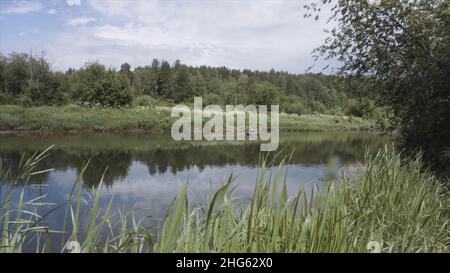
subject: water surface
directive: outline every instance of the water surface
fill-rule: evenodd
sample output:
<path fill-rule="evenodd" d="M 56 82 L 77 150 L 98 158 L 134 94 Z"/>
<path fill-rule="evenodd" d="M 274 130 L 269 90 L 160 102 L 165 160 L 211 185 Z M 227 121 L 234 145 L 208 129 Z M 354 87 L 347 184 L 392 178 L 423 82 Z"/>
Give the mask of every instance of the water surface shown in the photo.
<path fill-rule="evenodd" d="M 15 186 L 15 198 L 23 188 L 27 199 L 46 194 L 46 202 L 60 204 L 66 200 L 76 178 L 80 173 L 82 167 L 90 160 L 87 170 L 84 176 L 86 194 L 85 199 L 89 202 L 89 190 L 98 185 L 103 174 L 103 205 L 114 195 L 113 212 L 133 207 L 138 209 L 138 217 L 151 216 L 155 219 L 162 216 L 173 199 L 188 181 L 190 198 L 193 203 L 203 203 L 232 173 L 235 178 L 236 194 L 245 202 L 251 195 L 256 180 L 261 153 L 259 152 L 260 144 L 252 142 L 176 142 L 167 134 L 92 134 L 88 135 L 40 136 L 0 136 L 0 159 L 3 172 L 7 169 L 16 170 L 22 155 L 44 150 L 47 146 L 55 145 L 48 156 L 40 163 L 40 169 L 54 169 L 50 172 L 30 177 L 27 185 L 21 184 Z M 281 133 L 280 147 L 278 151 L 279 157 L 293 153 L 287 165 L 288 170 L 286 180 L 288 192 L 293 195 L 300 187 L 310 188 L 315 185 L 320 187 L 327 172 L 327 163 L 333 160 L 340 170 L 351 170 L 364 159 L 365 149 L 373 152 L 392 141 L 388 138 L 374 133 L 355 132 L 349 133 Z M 56 229 L 61 227 L 64 210 L 59 210 L 48 217 L 48 224 Z"/>

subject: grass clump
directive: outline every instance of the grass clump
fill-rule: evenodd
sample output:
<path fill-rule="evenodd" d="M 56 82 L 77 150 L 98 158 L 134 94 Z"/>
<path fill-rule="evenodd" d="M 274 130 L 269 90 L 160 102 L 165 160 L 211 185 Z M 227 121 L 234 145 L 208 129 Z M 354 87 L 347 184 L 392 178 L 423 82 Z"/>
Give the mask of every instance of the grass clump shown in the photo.
<path fill-rule="evenodd" d="M 447 251 L 449 240 L 447 231 L 448 223 L 446 207 L 440 184 L 433 176 L 421 171 L 421 162 L 419 157 L 403 165 L 400 156 L 386 150 L 367 159 L 365 168 L 360 170 L 353 176 L 341 175 L 338 181 L 328 181 L 324 188 L 310 193 L 300 189 L 294 197 L 289 199 L 283 179 L 283 173 L 279 170 L 264 181 L 264 175 L 259 175 L 251 202 L 246 206 L 235 203 L 232 196 L 225 194 L 224 188 L 229 187 L 230 182 L 217 192 L 208 207 L 206 215 L 199 209 L 190 210 L 186 195 L 183 191 L 174 209 L 165 220 L 156 250 L 166 252 L 361 252 L 373 251 L 388 252 L 434 252 Z M 261 166 L 261 172 L 266 173 L 264 162 Z M 166 238 L 177 238 L 174 240 L 163 240 Z"/>
<path fill-rule="evenodd" d="M 78 251 L 85 252 L 374 252 L 447 252 L 449 243 L 448 228 L 448 209 L 442 185 L 433 175 L 423 171 L 420 156 L 408 162 L 403 161 L 398 153 L 385 149 L 372 156 L 367 156 L 365 164 L 353 174 L 341 174 L 335 180 L 330 175 L 323 188 L 310 191 L 301 189 L 294 195 L 288 193 L 285 185 L 286 171 L 284 159 L 275 169 L 265 160 L 261 160 L 260 171 L 257 178 L 252 198 L 247 202 L 235 196 L 233 178 L 229 178 L 214 194 L 207 206 L 192 206 L 189 201 L 187 184 L 183 189 L 156 230 L 147 228 L 132 213 L 128 215 L 119 213 L 120 217 L 114 222 L 111 217 L 110 203 L 103 209 L 99 208 L 100 187 L 95 190 L 89 210 L 83 209 L 82 188 L 82 174 L 78 180 L 65 207 L 68 224 L 65 229 L 61 241 L 61 248 L 52 251 L 67 251 L 70 243 L 79 242 Z M 0 251 L 21 252 L 23 243 L 30 240 L 41 242 L 43 235 L 49 233 L 42 216 L 32 213 L 26 218 L 21 216 L 27 210 L 23 206 L 27 204 L 22 198 L 17 206 L 11 208 L 11 199 L 1 199 L 0 224 L 2 230 Z M 46 247 L 36 242 L 36 251 L 43 251 Z M 86 218 L 88 223 L 82 231 L 81 220 Z"/>

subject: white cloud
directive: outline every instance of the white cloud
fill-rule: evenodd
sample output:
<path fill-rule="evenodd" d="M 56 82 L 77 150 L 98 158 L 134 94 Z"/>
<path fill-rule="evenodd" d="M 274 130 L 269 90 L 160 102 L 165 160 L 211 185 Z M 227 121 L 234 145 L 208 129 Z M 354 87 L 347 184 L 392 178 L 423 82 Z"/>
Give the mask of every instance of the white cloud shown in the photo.
<path fill-rule="evenodd" d="M 78 26 L 83 25 L 96 21 L 96 19 L 92 17 L 80 16 L 82 17 L 78 17 L 70 19 L 67 21 L 66 22 L 67 25 L 72 26 Z"/>
<path fill-rule="evenodd" d="M 77 6 L 81 5 L 81 0 L 66 0 L 67 5 L 72 6 Z"/>
<path fill-rule="evenodd" d="M 41 32 L 39 30 L 34 28 L 26 27 L 27 28 L 23 28 L 19 33 L 18 32 L 19 36 L 23 36 L 31 34 L 37 34 Z"/>
<path fill-rule="evenodd" d="M 42 6 L 39 2 L 35 1 L 18 1 L 20 2 L 15 2 L 12 4 L 8 6 L 1 11 L 2 13 L 11 14 L 24 14 L 41 10 Z"/>
<path fill-rule="evenodd" d="M 58 12 L 54 9 L 48 9 L 47 12 L 48 14 L 53 15 L 57 13 Z"/>
<path fill-rule="evenodd" d="M 139 1 L 129 0 L 125 1 L 87 0 L 88 6 L 98 13 L 102 21 L 108 24 L 91 24 L 77 30 L 67 29 L 52 41 L 49 52 L 53 52 L 56 66 L 62 69 L 79 66 L 89 60 L 98 60 L 108 65 L 118 66 L 125 61 L 135 66 L 149 64 L 153 58 L 165 59 L 171 61 L 179 59 L 184 63 L 191 65 L 229 66 L 233 68 L 267 70 L 272 68 L 302 73 L 313 64 L 311 51 L 322 43 L 326 35 L 323 31 L 326 22 L 323 17 L 318 21 L 303 18 L 303 2 L 299 1 Z M 90 16 L 68 20 L 67 25 L 76 26 L 82 25 L 95 21 Z M 320 64 L 316 70 L 320 71 Z M 70 57 L 66 52 L 71 52 Z"/>

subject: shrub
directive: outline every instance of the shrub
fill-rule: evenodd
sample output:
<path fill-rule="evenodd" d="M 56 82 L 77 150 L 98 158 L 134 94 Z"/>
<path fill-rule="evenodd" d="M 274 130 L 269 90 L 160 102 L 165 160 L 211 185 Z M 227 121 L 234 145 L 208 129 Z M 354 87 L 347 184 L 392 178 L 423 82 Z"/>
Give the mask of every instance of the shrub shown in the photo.
<path fill-rule="evenodd" d="M 157 105 L 157 100 L 148 95 L 142 95 L 135 98 L 132 103 L 132 106 L 142 106 L 153 107 Z"/>
<path fill-rule="evenodd" d="M 31 98 L 26 94 L 22 94 L 19 98 L 18 101 L 21 106 L 25 107 L 29 107 L 33 106 L 33 102 Z"/>
<path fill-rule="evenodd" d="M 17 103 L 17 98 L 12 95 L 8 93 L 0 92 L 0 105 L 4 105 L 13 104 Z"/>
<path fill-rule="evenodd" d="M 91 105 L 100 106 L 126 106 L 130 104 L 132 99 L 132 95 L 129 83 L 123 75 L 120 75 L 111 70 L 106 70 L 104 66 L 98 63 L 92 63 L 86 65 L 84 69 L 80 72 L 81 76 L 81 83 L 75 92 L 75 98 L 83 103 L 87 103 Z"/>

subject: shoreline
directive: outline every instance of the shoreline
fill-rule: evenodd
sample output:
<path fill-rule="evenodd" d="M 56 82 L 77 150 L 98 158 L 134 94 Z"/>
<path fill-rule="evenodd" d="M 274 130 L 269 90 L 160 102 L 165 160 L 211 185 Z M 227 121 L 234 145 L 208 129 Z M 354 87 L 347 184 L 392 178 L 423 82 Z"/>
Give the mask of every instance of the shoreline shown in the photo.
<path fill-rule="evenodd" d="M 76 106 L 46 106 L 25 108 L 20 106 L 0 105 L 0 135 L 37 134 L 45 135 L 60 134 L 95 133 L 99 132 L 118 133 L 147 133 L 170 132 L 173 124 L 178 119 L 171 116 L 170 109 L 154 108 L 88 108 Z M 375 121 L 361 118 L 341 115 L 313 114 L 301 114 L 303 115 L 280 113 L 279 132 L 328 132 L 351 131 L 376 131 L 380 129 L 376 125 Z M 208 121 L 204 117 L 203 122 Z"/>
<path fill-rule="evenodd" d="M 136 128 L 134 129 L 110 129 L 100 130 L 92 129 L 70 130 L 27 130 L 5 129 L 0 129 L 0 136 L 36 135 L 45 136 L 69 135 L 86 134 L 100 134 L 104 133 L 113 134 L 142 134 L 163 133 L 167 133 L 171 130 L 148 130 Z M 386 131 L 378 129 L 366 128 L 357 129 L 351 128 L 342 128 L 340 129 L 333 129 L 301 130 L 302 129 L 294 130 L 280 130 L 280 133 L 318 133 L 322 132 L 326 133 L 341 132 L 361 132 L 382 133 L 386 133 Z"/>

